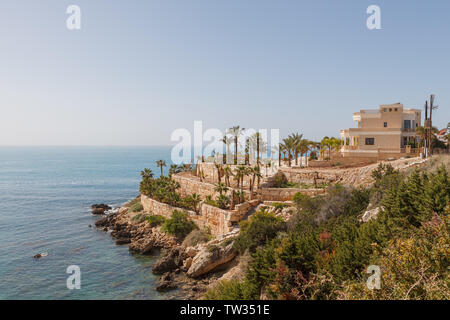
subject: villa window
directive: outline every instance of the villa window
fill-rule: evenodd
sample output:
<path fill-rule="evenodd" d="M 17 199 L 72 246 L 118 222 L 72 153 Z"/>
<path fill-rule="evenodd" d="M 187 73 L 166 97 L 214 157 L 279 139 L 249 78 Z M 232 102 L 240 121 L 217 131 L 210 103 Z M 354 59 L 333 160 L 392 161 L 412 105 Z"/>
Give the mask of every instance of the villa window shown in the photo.
<path fill-rule="evenodd" d="M 374 138 L 365 138 L 365 145 L 374 145 Z"/>
<path fill-rule="evenodd" d="M 404 120 L 404 129 L 411 129 L 411 121 L 409 120 Z"/>
<path fill-rule="evenodd" d="M 385 109 L 382 111 L 387 112 L 387 108 L 383 108 Z"/>
<path fill-rule="evenodd" d="M 384 126 L 386 129 L 387 126 L 387 122 L 384 122 Z"/>
<path fill-rule="evenodd" d="M 398 108 L 395 108 L 394 111 L 397 112 L 398 110 Z"/>
<path fill-rule="evenodd" d="M 389 108 L 389 112 L 392 112 L 392 108 Z"/>

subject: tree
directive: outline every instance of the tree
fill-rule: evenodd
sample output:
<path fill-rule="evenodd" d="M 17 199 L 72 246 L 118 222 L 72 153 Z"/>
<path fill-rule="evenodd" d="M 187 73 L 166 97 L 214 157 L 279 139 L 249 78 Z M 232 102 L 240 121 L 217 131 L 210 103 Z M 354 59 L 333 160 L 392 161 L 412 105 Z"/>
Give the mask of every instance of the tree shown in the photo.
<path fill-rule="evenodd" d="M 184 212 L 177 210 L 173 211 L 170 219 L 165 220 L 163 225 L 162 230 L 170 234 L 175 236 L 181 240 L 185 238 L 192 230 L 197 229 L 197 227 L 193 221 L 189 219 L 188 215 Z"/>
<path fill-rule="evenodd" d="M 257 187 L 259 188 L 260 183 L 260 179 L 262 176 L 261 171 L 259 166 L 256 166 L 252 168 L 251 167 L 249 171 L 252 176 L 250 183 L 250 190 L 252 196 L 253 194 L 254 186 L 256 179 L 258 182 Z"/>
<path fill-rule="evenodd" d="M 229 147 L 230 145 L 233 141 L 232 137 L 230 137 L 226 135 L 224 135 L 224 136 L 221 140 L 221 141 L 225 146 L 226 150 L 224 154 L 223 155 L 223 164 L 227 164 L 227 155 L 231 154 L 230 148 Z"/>
<path fill-rule="evenodd" d="M 290 167 L 291 165 L 292 155 L 291 153 L 293 152 L 295 144 L 294 141 L 295 140 L 291 137 L 289 137 L 284 139 L 283 138 L 283 142 L 285 150 L 288 154 L 288 166 Z"/>
<path fill-rule="evenodd" d="M 200 209 L 198 206 L 201 202 L 202 200 L 200 196 L 198 194 L 194 193 L 189 197 L 189 199 L 192 205 L 193 210 L 197 213 L 199 213 Z"/>
<path fill-rule="evenodd" d="M 222 179 L 223 168 L 222 165 L 215 163 L 215 166 L 217 170 L 218 176 L 218 182 L 221 183 Z"/>
<path fill-rule="evenodd" d="M 225 183 L 227 187 L 229 187 L 231 186 L 230 181 L 230 177 L 234 175 L 233 174 L 231 168 L 229 166 L 225 166 L 223 169 L 223 171 L 225 179 Z"/>
<path fill-rule="evenodd" d="M 160 167 L 161 171 L 161 176 L 163 176 L 163 167 L 167 166 L 166 165 L 166 162 L 163 160 L 158 160 L 157 162 L 156 160 L 157 167 Z"/>
<path fill-rule="evenodd" d="M 292 151 L 294 155 L 295 163 L 296 167 L 298 164 L 298 155 L 300 152 L 301 145 L 302 141 L 303 134 L 293 133 L 295 134 L 292 134 L 287 138 L 291 139 L 292 143 Z"/>
<path fill-rule="evenodd" d="M 310 149 L 311 142 L 305 139 L 302 139 L 299 144 L 299 150 L 301 158 L 304 156 L 302 155 L 306 155 Z"/>
<path fill-rule="evenodd" d="M 169 172 L 169 177 L 171 177 L 173 175 L 181 172 L 181 168 L 175 164 L 171 164 L 173 165 L 170 165 Z"/>
<path fill-rule="evenodd" d="M 145 179 L 151 179 L 155 176 L 154 175 L 151 169 L 146 168 L 140 173 L 142 178 Z"/>
<path fill-rule="evenodd" d="M 229 188 L 224 184 L 220 182 L 216 185 L 216 186 L 214 190 L 214 191 L 219 193 L 219 195 L 223 195 L 222 194 L 227 192 Z"/>
<path fill-rule="evenodd" d="M 234 244 L 235 248 L 242 253 L 249 248 L 250 252 L 254 252 L 258 246 L 261 246 L 271 239 L 275 237 L 278 232 L 285 230 L 286 225 L 282 218 L 277 217 L 272 213 L 260 211 L 251 216 L 248 221 L 241 221 L 240 225 L 241 229 L 240 233 Z"/>
<path fill-rule="evenodd" d="M 240 126 L 234 126 L 229 129 L 229 133 L 231 134 L 234 139 L 234 146 L 235 150 L 234 155 L 234 164 L 237 165 L 238 151 L 238 139 L 245 129 L 244 128 L 240 128 Z"/>

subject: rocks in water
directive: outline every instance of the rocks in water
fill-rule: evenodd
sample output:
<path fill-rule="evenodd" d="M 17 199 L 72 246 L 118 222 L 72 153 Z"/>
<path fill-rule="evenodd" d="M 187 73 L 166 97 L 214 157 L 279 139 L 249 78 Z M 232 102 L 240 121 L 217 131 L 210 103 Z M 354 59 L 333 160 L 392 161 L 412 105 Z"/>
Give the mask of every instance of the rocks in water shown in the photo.
<path fill-rule="evenodd" d="M 184 255 L 183 251 L 181 247 L 177 247 L 170 250 L 170 251 L 157 261 L 152 270 L 154 274 L 161 274 L 167 272 L 171 272 L 177 269 L 182 266 L 183 262 Z"/>
<path fill-rule="evenodd" d="M 188 277 L 196 278 L 212 271 L 218 267 L 226 264 L 231 261 L 235 257 L 237 253 L 233 246 L 233 241 L 227 245 L 221 244 L 204 246 L 200 252 L 193 258 L 192 263 L 187 272 Z"/>
<path fill-rule="evenodd" d="M 112 209 L 111 207 L 105 204 L 94 204 L 91 206 L 92 212 L 92 214 L 97 215 L 101 215 L 105 214 L 105 212 Z"/>
<path fill-rule="evenodd" d="M 131 239 L 129 238 L 120 238 L 116 240 L 115 243 L 117 245 L 122 245 L 131 243 Z"/>
<path fill-rule="evenodd" d="M 152 249 L 154 248 L 155 242 L 152 238 L 141 238 L 132 242 L 129 247 L 129 250 L 136 253 L 143 254 L 147 254 L 151 253 Z"/>
<path fill-rule="evenodd" d="M 156 290 L 160 292 L 172 290 L 176 289 L 178 287 L 176 283 L 173 280 L 170 274 L 171 273 L 165 273 L 161 278 L 156 288 Z"/>
<path fill-rule="evenodd" d="M 43 253 L 39 253 L 33 256 L 33 258 L 37 259 L 48 256 L 48 253 L 44 252 Z"/>

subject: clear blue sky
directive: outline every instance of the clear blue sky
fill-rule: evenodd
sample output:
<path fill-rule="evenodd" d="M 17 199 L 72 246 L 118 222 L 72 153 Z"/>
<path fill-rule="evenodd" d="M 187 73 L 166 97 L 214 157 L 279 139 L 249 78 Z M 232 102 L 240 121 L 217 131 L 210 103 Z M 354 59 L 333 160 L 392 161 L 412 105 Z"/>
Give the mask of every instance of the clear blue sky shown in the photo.
<path fill-rule="evenodd" d="M 319 139 L 325 135 L 338 136 L 340 129 L 354 126 L 351 113 L 363 108 L 375 108 L 380 104 L 401 102 L 407 107 L 422 107 L 429 94 L 435 92 L 440 109 L 435 113 L 435 126 L 444 127 L 450 119 L 450 1 L 372 0 L 287 1 L 241 0 L 185 0 L 181 1 L 117 0 L 1 0 L 0 8 L 0 145 L 161 145 L 170 143 L 170 133 L 177 128 L 192 129 L 194 120 L 203 120 L 205 128 L 225 128 L 238 124 L 244 127 L 261 128 L 280 128 L 282 136 L 293 131 L 304 133 L 309 139 Z M 66 7 L 71 4 L 80 5 L 82 12 L 82 28 L 79 32 L 66 30 Z M 374 3 L 381 7 L 382 30 L 369 31 L 366 27 L 366 7 Z"/>

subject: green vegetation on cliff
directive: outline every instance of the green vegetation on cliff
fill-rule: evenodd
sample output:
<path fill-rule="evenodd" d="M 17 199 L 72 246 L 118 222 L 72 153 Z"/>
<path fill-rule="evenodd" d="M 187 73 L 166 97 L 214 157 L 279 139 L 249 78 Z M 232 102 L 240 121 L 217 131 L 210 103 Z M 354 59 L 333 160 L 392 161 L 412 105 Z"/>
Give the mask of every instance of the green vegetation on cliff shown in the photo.
<path fill-rule="evenodd" d="M 235 245 L 239 252 L 248 251 L 253 255 L 243 282 L 232 281 L 223 282 L 204 296 L 209 299 L 259 299 L 262 295 L 276 299 L 450 299 L 449 279 L 450 256 L 449 217 L 450 183 L 447 170 L 443 165 L 433 172 L 415 170 L 407 176 L 395 170 L 389 165 L 381 165 L 373 173 L 374 185 L 369 188 L 351 189 L 336 185 L 327 189 L 327 193 L 313 198 L 299 194 L 294 198 L 297 211 L 287 223 L 272 215 L 262 212 L 253 215 L 248 222 L 244 222 Z M 371 265 L 379 266 L 381 271 L 381 289 L 369 290 L 366 285 L 367 269 Z M 380 208 L 377 216 L 364 223 L 361 218 L 367 207 L 371 209 Z"/>

